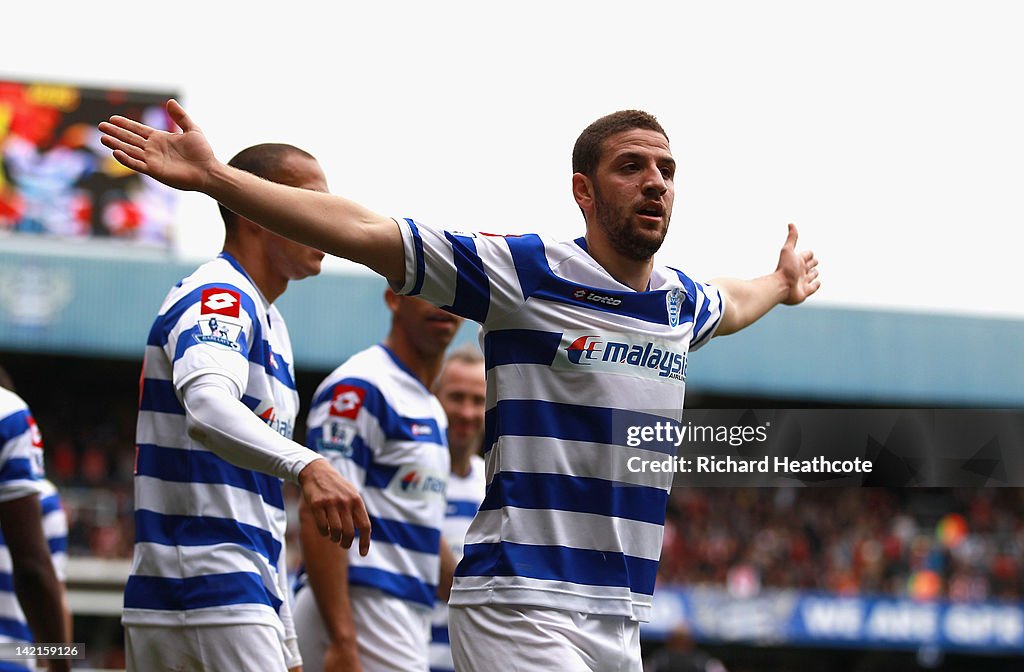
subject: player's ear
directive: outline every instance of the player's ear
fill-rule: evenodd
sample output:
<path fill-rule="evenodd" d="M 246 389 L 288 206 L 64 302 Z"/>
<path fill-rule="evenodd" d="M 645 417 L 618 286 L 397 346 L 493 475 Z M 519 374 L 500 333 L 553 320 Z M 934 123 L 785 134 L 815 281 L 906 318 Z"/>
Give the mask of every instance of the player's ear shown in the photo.
<path fill-rule="evenodd" d="M 385 303 L 391 313 L 395 313 L 397 310 L 399 305 L 403 299 L 403 297 L 397 294 L 389 287 L 385 289 L 384 296 Z"/>
<path fill-rule="evenodd" d="M 581 173 L 574 173 L 572 177 L 572 187 L 573 195 L 579 207 L 583 210 L 585 214 L 592 210 L 595 197 L 594 186 L 592 180 L 587 176 Z"/>

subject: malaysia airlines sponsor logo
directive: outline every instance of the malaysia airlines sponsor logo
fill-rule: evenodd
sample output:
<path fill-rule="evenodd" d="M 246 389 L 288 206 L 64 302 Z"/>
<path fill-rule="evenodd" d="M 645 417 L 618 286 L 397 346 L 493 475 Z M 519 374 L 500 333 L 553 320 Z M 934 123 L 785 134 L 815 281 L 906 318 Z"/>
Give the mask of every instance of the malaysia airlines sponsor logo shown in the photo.
<path fill-rule="evenodd" d="M 194 337 L 197 342 L 222 346 L 240 352 L 240 339 L 243 331 L 241 325 L 216 316 L 200 318 L 197 324 L 197 332 L 194 333 Z"/>
<path fill-rule="evenodd" d="M 559 352 L 552 365 L 555 369 L 613 373 L 646 378 L 685 382 L 687 352 L 676 344 L 686 340 L 678 339 L 669 340 L 658 338 L 650 339 L 634 334 L 608 332 L 597 334 L 593 333 L 565 332 Z"/>
<path fill-rule="evenodd" d="M 611 295 L 580 287 L 572 292 L 572 297 L 579 301 L 583 301 L 611 307 L 616 307 L 622 304 L 622 299 L 616 297 Z"/>
<path fill-rule="evenodd" d="M 447 476 L 443 474 L 418 465 L 407 465 L 400 468 L 392 478 L 389 488 L 392 492 L 405 498 L 418 499 L 425 499 L 437 497 L 445 497 L 447 482 Z"/>
<path fill-rule="evenodd" d="M 576 365 L 588 365 L 592 364 L 596 361 L 595 357 L 600 355 L 603 350 L 603 342 L 599 337 L 592 335 L 587 335 L 576 338 L 565 348 L 569 362 Z"/>
<path fill-rule="evenodd" d="M 291 439 L 294 427 L 290 419 L 284 418 L 279 418 L 276 413 L 275 408 L 271 406 L 257 416 L 266 423 L 275 431 L 285 437 Z"/>
<path fill-rule="evenodd" d="M 342 417 L 355 420 L 364 401 L 367 390 L 357 387 L 343 384 L 339 384 L 334 387 L 334 394 L 329 409 L 329 415 L 338 417 Z"/>

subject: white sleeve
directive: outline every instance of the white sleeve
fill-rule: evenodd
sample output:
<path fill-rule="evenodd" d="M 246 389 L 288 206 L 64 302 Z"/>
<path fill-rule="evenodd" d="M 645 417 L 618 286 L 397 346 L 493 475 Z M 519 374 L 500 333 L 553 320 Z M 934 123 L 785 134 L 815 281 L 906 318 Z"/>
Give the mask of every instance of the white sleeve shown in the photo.
<path fill-rule="evenodd" d="M 719 289 L 709 283 L 694 282 L 695 305 L 693 327 L 689 351 L 692 352 L 698 349 L 708 342 L 713 336 L 720 324 L 726 308 L 725 302 Z"/>
<path fill-rule="evenodd" d="M 212 372 L 205 372 L 188 381 L 182 391 L 182 402 L 186 411 L 188 435 L 224 459 L 238 466 L 297 482 L 299 473 L 312 461 L 321 457 L 316 453 L 278 434 L 239 401 L 240 393 L 231 377 Z"/>
<path fill-rule="evenodd" d="M 448 231 L 433 228 L 410 219 L 397 220 L 403 241 L 406 264 L 405 284 L 401 286 L 391 285 L 396 293 L 419 297 L 452 313 L 483 324 L 507 314 L 522 305 L 526 298 L 525 289 L 520 283 L 521 277 L 538 278 L 533 266 L 547 268 L 543 242 L 534 235 L 507 238 L 481 233 Z"/>

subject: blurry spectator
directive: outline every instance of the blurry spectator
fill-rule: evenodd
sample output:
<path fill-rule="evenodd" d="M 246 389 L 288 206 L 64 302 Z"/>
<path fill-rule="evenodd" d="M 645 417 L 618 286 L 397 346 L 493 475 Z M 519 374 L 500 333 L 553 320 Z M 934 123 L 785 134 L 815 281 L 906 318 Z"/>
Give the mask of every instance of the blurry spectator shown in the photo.
<path fill-rule="evenodd" d="M 665 645 L 644 662 L 644 672 L 727 672 L 725 666 L 718 660 L 697 648 L 689 632 L 685 626 L 680 625 L 673 630 L 665 641 Z"/>

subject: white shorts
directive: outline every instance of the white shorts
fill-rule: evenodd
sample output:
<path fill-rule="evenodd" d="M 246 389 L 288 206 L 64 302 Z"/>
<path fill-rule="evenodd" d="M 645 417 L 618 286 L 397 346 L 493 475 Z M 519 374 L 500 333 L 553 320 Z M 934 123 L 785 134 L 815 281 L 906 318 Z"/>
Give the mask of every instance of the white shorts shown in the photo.
<path fill-rule="evenodd" d="M 536 672 L 542 670 L 556 670 L 560 672 L 642 672 L 639 623 L 622 616 L 605 616 L 538 607 L 507 605 L 449 605 L 449 630 L 455 669 L 460 672 L 475 672 L 497 670 L 512 672 Z"/>
<path fill-rule="evenodd" d="M 272 672 L 286 672 L 287 668 L 282 639 L 275 628 L 269 625 L 246 624 L 240 625 L 166 626 L 125 625 L 126 667 L 128 672 L 222 672 L 228 670 L 256 670 Z"/>
<path fill-rule="evenodd" d="M 359 660 L 364 672 L 426 672 L 428 668 L 428 651 L 430 635 L 430 611 L 372 588 L 350 585 L 349 592 L 356 632 Z M 296 596 L 293 615 L 304 672 L 322 672 L 324 654 L 330 642 L 312 591 L 307 584 Z"/>

